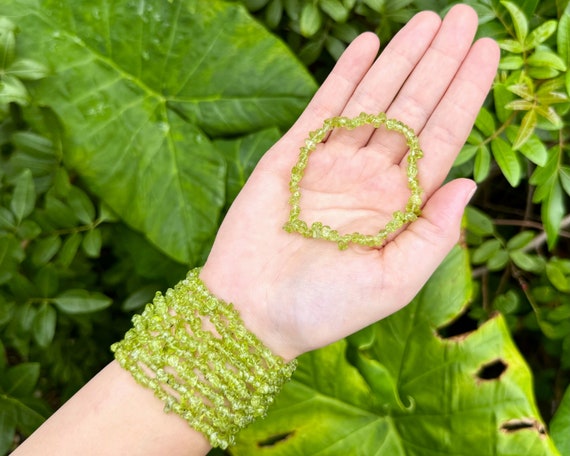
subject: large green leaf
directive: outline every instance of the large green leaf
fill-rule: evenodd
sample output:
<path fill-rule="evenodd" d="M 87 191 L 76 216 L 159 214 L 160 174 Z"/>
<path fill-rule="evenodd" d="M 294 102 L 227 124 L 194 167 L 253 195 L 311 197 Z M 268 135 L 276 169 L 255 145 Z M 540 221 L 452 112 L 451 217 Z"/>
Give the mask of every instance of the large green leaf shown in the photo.
<path fill-rule="evenodd" d="M 560 452 L 565 456 L 570 454 L 570 431 L 569 433 L 570 425 L 570 388 L 568 388 L 565 393 L 563 398 L 559 405 L 557 410 L 550 424 L 552 436 Z"/>
<path fill-rule="evenodd" d="M 511 339 L 504 319 L 499 315 L 472 332 L 452 337 L 443 337 L 446 327 L 463 312 L 471 293 L 471 282 L 466 251 L 456 248 L 412 303 L 401 311 L 373 326 L 374 342 L 369 346 L 354 347 L 344 341 L 304 356 L 292 381 L 287 385 L 266 419 L 256 423 L 241 434 L 232 455 L 388 455 L 392 456 L 471 455 L 558 455 L 557 451 L 547 435 L 534 402 L 530 371 Z"/>
<path fill-rule="evenodd" d="M 284 45 L 253 20 L 241 6 L 220 1 L 179 0 L 152 2 L 93 0 L 0 0 L 0 15 L 11 16 L 21 31 L 18 40 L 22 55 L 46 63 L 54 75 L 34 85 L 32 92 L 35 102 L 50 106 L 60 117 L 66 136 L 65 158 L 95 192 L 130 225 L 139 230 L 172 257 L 186 263 L 195 262 L 217 228 L 221 209 L 224 205 L 226 172 L 225 162 L 211 142 L 211 137 L 243 135 L 269 127 L 287 128 L 301 111 L 315 88 L 312 78 Z"/>

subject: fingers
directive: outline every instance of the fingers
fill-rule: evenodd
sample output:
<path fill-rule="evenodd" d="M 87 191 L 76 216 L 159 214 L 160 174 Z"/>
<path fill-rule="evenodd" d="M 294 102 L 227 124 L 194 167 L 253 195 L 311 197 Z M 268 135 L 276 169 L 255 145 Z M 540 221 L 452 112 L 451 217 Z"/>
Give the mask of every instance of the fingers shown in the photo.
<path fill-rule="evenodd" d="M 486 98 L 495 75 L 500 53 L 498 46 L 492 39 L 482 39 L 475 43 L 445 95 L 433 113 L 420 136 L 420 143 L 425 153 L 424 159 L 419 163 L 420 173 L 420 181 L 428 197 L 440 184 L 448 173 L 457 154 L 465 142 L 481 106 Z"/>
<path fill-rule="evenodd" d="M 326 118 L 339 115 L 352 95 L 355 89 L 369 69 L 377 55 L 379 47 L 379 41 L 376 35 L 372 33 L 364 33 L 358 37 L 348 46 L 327 78 L 315 95 L 303 113 L 285 137 L 283 142 L 294 147 L 294 153 L 298 154 L 298 149 L 310 131 L 320 128 Z"/>
<path fill-rule="evenodd" d="M 358 86 L 342 111 L 343 116 L 352 117 L 356 116 L 362 112 L 377 113 L 386 111 L 416 66 L 421 60 L 436 35 L 441 24 L 441 20 L 437 14 L 427 11 L 416 14 L 408 23 L 390 42 L 381 54 Z M 368 128 L 360 128 L 350 132 L 339 130 L 333 133 L 330 137 L 344 145 L 360 147 L 367 143 L 373 131 L 372 127 Z"/>
<path fill-rule="evenodd" d="M 342 55 L 329 76 L 315 95 L 304 112 L 281 143 L 296 154 L 299 147 L 310 131 L 321 127 L 324 120 L 329 117 L 341 115 L 353 117 L 364 111 L 374 113 L 386 110 L 413 69 L 422 56 L 436 34 L 441 21 L 435 13 L 423 12 L 417 14 L 404 28 L 399 31 L 375 62 L 379 47 L 378 38 L 372 33 L 364 33 L 354 40 Z M 349 141 L 367 142 L 372 130 L 363 128 L 346 135 L 342 131 L 334 132 Z"/>
<path fill-rule="evenodd" d="M 422 130 L 446 91 L 469 51 L 477 29 L 478 19 L 474 9 L 462 5 L 458 5 L 449 11 L 432 43 L 388 109 L 387 116 L 403 121 L 418 133 Z M 385 159 L 388 164 L 399 163 L 406 152 L 407 148 L 401 135 L 378 130 L 371 138 L 368 145 L 378 151 Z"/>

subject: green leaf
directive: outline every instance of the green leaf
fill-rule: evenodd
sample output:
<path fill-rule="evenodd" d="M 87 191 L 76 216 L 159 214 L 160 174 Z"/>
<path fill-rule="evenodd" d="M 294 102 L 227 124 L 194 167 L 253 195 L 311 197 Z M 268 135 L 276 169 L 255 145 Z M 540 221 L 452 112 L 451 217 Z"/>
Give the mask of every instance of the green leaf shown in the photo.
<path fill-rule="evenodd" d="M 359 30 L 357 26 L 349 22 L 350 23 L 346 23 L 334 24 L 331 31 L 332 35 L 340 40 L 345 43 L 349 43 L 353 41 L 359 34 Z"/>
<path fill-rule="evenodd" d="M 550 433 L 558 449 L 562 455 L 566 455 L 570 454 L 570 434 L 567 429 L 570 429 L 570 387 L 568 387 L 550 423 Z"/>
<path fill-rule="evenodd" d="M 563 188 L 567 195 L 570 195 L 570 166 L 566 165 L 564 165 L 560 167 L 559 172 L 560 182 Z"/>
<path fill-rule="evenodd" d="M 495 112 L 499 121 L 502 122 L 506 122 L 509 117 L 512 114 L 510 110 L 505 107 L 514 99 L 514 95 L 508 88 L 508 84 L 498 82 L 493 85 L 492 91 L 495 104 Z"/>
<path fill-rule="evenodd" d="M 60 236 L 53 235 L 48 237 L 40 239 L 33 243 L 31 249 L 31 259 L 32 263 L 36 266 L 40 266 L 50 261 L 60 249 L 62 242 Z"/>
<path fill-rule="evenodd" d="M 308 38 L 316 34 L 320 28 L 322 24 L 322 19 L 320 11 L 318 7 L 313 1 L 309 3 L 305 4 L 302 11 L 300 21 L 300 29 L 301 33 L 304 37 Z"/>
<path fill-rule="evenodd" d="M 524 45 L 521 42 L 510 39 L 503 39 L 498 42 L 499 45 L 501 49 L 515 54 L 519 54 L 525 51 Z"/>
<path fill-rule="evenodd" d="M 10 66 L 14 59 L 16 42 L 15 33 L 16 27 L 14 23 L 5 17 L 0 17 L 0 69 L 5 70 Z"/>
<path fill-rule="evenodd" d="M 535 108 L 535 102 L 533 101 L 525 100 L 521 99 L 517 99 L 510 102 L 505 106 L 506 109 L 520 111 L 528 111 L 534 108 Z"/>
<path fill-rule="evenodd" d="M 204 249 L 217 230 L 224 202 L 225 163 L 210 141 L 216 137 L 235 137 L 273 127 L 286 129 L 294 122 L 316 89 L 313 79 L 285 45 L 254 20 L 241 5 L 233 2 L 191 0 L 140 4 L 140 11 L 129 2 L 40 0 L 0 4 L 0 14 L 17 16 L 21 32 L 18 42 L 22 55 L 45 64 L 55 75 L 33 83 L 35 103 L 53 108 L 66 132 L 66 165 L 76 171 L 91 193 L 102 199 L 130 226 L 138 230 L 171 257 L 185 264 L 201 261 Z"/>
<path fill-rule="evenodd" d="M 36 341 L 40 347 L 48 347 L 52 341 L 55 334 L 57 318 L 57 311 L 50 305 L 44 302 L 40 307 L 35 317 L 33 325 L 33 333 Z"/>
<path fill-rule="evenodd" d="M 559 70 L 549 66 L 541 66 L 543 67 L 535 66 L 529 66 L 527 69 L 528 76 L 534 79 L 539 80 L 551 79 L 556 77 L 560 74 Z"/>
<path fill-rule="evenodd" d="M 491 155 L 487 146 L 485 145 L 478 149 L 477 153 L 475 157 L 474 168 L 474 177 L 475 181 L 479 183 L 486 179 L 489 173 L 491 160 Z"/>
<path fill-rule="evenodd" d="M 539 105 L 540 106 L 536 106 L 536 112 L 550 122 L 555 129 L 559 129 L 563 127 L 564 124 L 561 118 L 552 106 L 548 107 L 543 106 Z"/>
<path fill-rule="evenodd" d="M 465 213 L 467 229 L 473 233 L 480 236 L 489 236 L 494 234 L 494 227 L 492 219 L 484 212 L 471 206 L 467 206 Z"/>
<path fill-rule="evenodd" d="M 349 12 L 345 7 L 340 0 L 319 0 L 319 4 L 322 10 L 336 22 L 341 23 L 345 22 L 347 20 Z"/>
<path fill-rule="evenodd" d="M 469 161 L 474 157 L 480 147 L 476 145 L 467 144 L 462 147 L 460 152 L 453 163 L 453 167 L 459 166 Z"/>
<path fill-rule="evenodd" d="M 49 71 L 47 67 L 41 63 L 33 60 L 25 59 L 19 59 L 12 64 L 8 69 L 6 73 L 22 80 L 36 80 L 41 79 L 49 75 Z"/>
<path fill-rule="evenodd" d="M 101 231 L 95 228 L 90 230 L 83 236 L 82 247 L 87 256 L 93 258 L 98 258 L 100 254 L 102 243 Z"/>
<path fill-rule="evenodd" d="M 130 294 L 127 298 L 123 303 L 121 307 L 122 311 L 129 312 L 138 309 L 151 302 L 156 293 L 157 289 L 155 285 L 147 285 L 143 287 Z"/>
<path fill-rule="evenodd" d="M 54 302 L 58 309 L 63 312 L 69 314 L 80 314 L 94 312 L 102 310 L 108 307 L 112 304 L 112 300 L 103 294 L 98 292 L 89 292 L 88 290 L 80 289 L 72 289 L 65 291 L 53 299 Z"/>
<path fill-rule="evenodd" d="M 552 261 L 547 263 L 545 269 L 547 277 L 552 285 L 558 290 L 562 292 L 570 292 L 570 280 L 566 276 L 560 266 L 555 262 Z"/>
<path fill-rule="evenodd" d="M 325 38 L 325 47 L 331 56 L 336 60 L 338 60 L 345 50 L 347 45 L 340 40 L 330 35 Z"/>
<path fill-rule="evenodd" d="M 315 455 L 342 456 L 350 454 L 403 456 L 408 455 L 450 455 L 471 454 L 473 448 L 479 456 L 506 454 L 557 454 L 553 442 L 544 432 L 544 426 L 534 400 L 531 373 L 512 340 L 503 317 L 496 316 L 471 333 L 448 339 L 439 336 L 436 329 L 449 324 L 463 312 L 470 299 L 470 273 L 465 252 L 455 248 L 447 260 L 457 280 L 446 288 L 453 293 L 450 297 L 430 290 L 446 286 L 450 271 L 430 280 L 424 289 L 407 307 L 372 326 L 376 336 L 371 347 L 366 350 L 355 350 L 344 341 L 301 357 L 299 367 L 291 382 L 287 383 L 265 419 L 257 421 L 240 433 L 232 452 L 236 456 L 263 453 L 269 455 Z M 495 363 L 503 363 L 504 371 L 495 378 L 482 378 L 482 369 Z M 523 422 L 532 423 L 530 428 L 512 431 L 511 427 Z"/>
<path fill-rule="evenodd" d="M 535 111 L 531 109 L 524 115 L 519 128 L 518 133 L 514 141 L 512 146 L 513 150 L 519 150 L 528 140 L 534 132 L 537 122 L 537 116 Z"/>
<path fill-rule="evenodd" d="M 24 260 L 25 254 L 19 241 L 13 235 L 9 234 L 4 235 L 0 234 L 0 284 L 8 281 L 12 279 L 14 274 L 17 272 L 19 264 Z"/>
<path fill-rule="evenodd" d="M 276 28 L 279 24 L 282 18 L 283 14 L 283 5 L 281 0 L 272 0 L 268 5 L 265 14 L 265 24 L 271 29 Z"/>
<path fill-rule="evenodd" d="M 539 67 L 543 67 L 552 68 L 556 70 L 562 71 L 566 71 L 566 65 L 562 59 L 555 53 L 551 51 L 536 51 L 527 59 L 527 63 L 532 66 Z"/>
<path fill-rule="evenodd" d="M 33 282 L 37 287 L 40 297 L 50 297 L 54 295 L 59 288 L 59 277 L 57 269 L 53 264 L 49 264 L 40 268 L 34 276 Z"/>
<path fill-rule="evenodd" d="M 545 166 L 548 158 L 548 154 L 547 149 L 545 145 L 540 139 L 537 135 L 533 134 L 520 146 L 518 150 L 528 159 L 535 164 L 539 166 Z"/>
<path fill-rule="evenodd" d="M 74 227 L 78 220 L 73 210 L 66 204 L 58 198 L 48 194 L 45 199 L 45 216 L 53 223 L 55 227 L 62 228 L 70 228 Z"/>
<path fill-rule="evenodd" d="M 26 88 L 20 80 L 10 75 L 4 75 L 0 80 L 0 103 L 3 104 L 14 103 L 25 106 L 29 103 L 30 97 Z"/>
<path fill-rule="evenodd" d="M 531 231 L 523 231 L 518 233 L 509 239 L 506 246 L 507 250 L 516 250 L 525 248 L 535 237 L 537 235 Z"/>
<path fill-rule="evenodd" d="M 555 20 L 548 20 L 540 25 L 536 28 L 530 32 L 525 41 L 525 48 L 528 50 L 536 47 L 546 41 L 549 37 L 553 35 L 557 28 L 558 22 Z"/>
<path fill-rule="evenodd" d="M 363 0 L 363 3 L 367 5 L 369 7 L 374 11 L 380 13 L 382 12 L 386 2 L 386 0 Z"/>
<path fill-rule="evenodd" d="M 22 363 L 10 368 L 9 368 L 0 381 L 5 393 L 10 396 L 19 397 L 24 397 L 32 394 L 39 378 L 40 370 L 40 363 Z"/>
<path fill-rule="evenodd" d="M 7 398 L 3 398 L 0 394 L 0 428 L 3 432 L 0 432 L 0 454 L 7 454 L 14 442 L 14 438 L 17 424 L 17 414 L 11 402 Z"/>
<path fill-rule="evenodd" d="M 477 117 L 475 121 L 475 126 L 487 137 L 492 136 L 495 132 L 496 128 L 496 124 L 493 115 L 486 108 L 482 107 L 479 112 Z"/>
<path fill-rule="evenodd" d="M 520 250 L 515 250 L 509 252 L 510 257 L 514 264 L 521 269 L 525 271 L 534 273 L 539 274 L 543 272 L 545 268 L 545 260 L 537 255 L 532 255 L 524 252 Z"/>
<path fill-rule="evenodd" d="M 521 44 L 525 43 L 526 38 L 528 33 L 528 21 L 523 11 L 519 9 L 518 5 L 512 2 L 506 1 L 501 1 L 501 3 L 508 11 L 512 19 L 515 30 L 515 34 L 517 39 Z"/>
<path fill-rule="evenodd" d="M 280 132 L 276 129 L 269 129 L 236 139 L 226 140 L 218 140 L 214 141 L 214 145 L 219 149 L 227 163 L 226 202 L 227 208 L 231 204 L 249 177 L 259 160 L 263 155 L 280 137 Z"/>
<path fill-rule="evenodd" d="M 518 70 L 522 68 L 524 61 L 522 57 L 520 56 L 507 55 L 507 56 L 501 58 L 499 65 L 499 70 Z"/>
<path fill-rule="evenodd" d="M 519 306 L 519 299 L 517 294 L 513 290 L 509 290 L 507 293 L 497 296 L 493 301 L 493 307 L 498 311 L 504 314 L 512 314 L 516 312 Z"/>
<path fill-rule="evenodd" d="M 515 84 L 511 84 L 506 87 L 511 92 L 525 100 L 532 102 L 534 102 L 534 91 L 534 81 L 530 78 L 526 76 L 522 76 Z"/>
<path fill-rule="evenodd" d="M 35 206 L 36 196 L 34 183 L 31 171 L 27 168 L 18 178 L 10 204 L 10 208 L 14 214 L 18 223 L 31 213 Z"/>
<path fill-rule="evenodd" d="M 547 236 L 547 244 L 551 250 L 554 246 L 558 237 L 561 221 L 565 214 L 564 198 L 561 186 L 558 180 L 556 180 L 553 185 L 546 201 L 541 205 L 541 216 Z"/>
<path fill-rule="evenodd" d="M 502 249 L 495 252 L 489 259 L 486 264 L 487 269 L 491 271 L 496 271 L 504 269 L 508 263 L 509 259 L 509 254 L 506 250 L 502 250 Z"/>
<path fill-rule="evenodd" d="M 55 174 L 53 187 L 55 195 L 61 198 L 65 198 L 69 193 L 72 187 L 69 177 L 69 175 L 66 169 L 62 167 L 57 169 Z"/>
<path fill-rule="evenodd" d="M 570 62 L 570 9 L 567 7 L 561 16 L 559 20 L 558 28 L 557 33 L 557 50 L 558 54 L 567 66 Z"/>
<path fill-rule="evenodd" d="M 481 244 L 481 245 L 474 250 L 471 256 L 471 260 L 473 264 L 482 264 L 486 262 L 498 251 L 503 248 L 501 242 L 497 239 L 489 239 Z"/>
<path fill-rule="evenodd" d="M 14 215 L 11 211 L 4 207 L 0 207 L 0 229 L 8 231 L 12 231 L 16 229 L 16 221 Z"/>
<path fill-rule="evenodd" d="M 545 165 L 541 167 L 537 167 L 529 179 L 530 184 L 537 186 L 533 196 L 533 202 L 539 202 L 546 199 L 558 177 L 558 164 L 560 156 L 560 147 L 554 146 L 548 152 L 548 159 Z"/>
<path fill-rule="evenodd" d="M 67 196 L 67 201 L 70 207 L 73 211 L 78 220 L 87 225 L 90 225 L 94 221 L 96 213 L 93 203 L 84 191 L 77 187 L 72 186 Z"/>
<path fill-rule="evenodd" d="M 516 187 L 520 182 L 522 174 L 521 166 L 514 150 L 506 141 L 499 137 L 495 137 L 491 142 L 491 147 L 493 155 L 503 174 L 512 187 Z"/>
<path fill-rule="evenodd" d="M 57 260 L 57 264 L 65 267 L 69 267 L 75 257 L 80 246 L 82 241 L 82 236 L 78 231 L 69 235 L 65 240 L 61 248 L 58 253 Z"/>

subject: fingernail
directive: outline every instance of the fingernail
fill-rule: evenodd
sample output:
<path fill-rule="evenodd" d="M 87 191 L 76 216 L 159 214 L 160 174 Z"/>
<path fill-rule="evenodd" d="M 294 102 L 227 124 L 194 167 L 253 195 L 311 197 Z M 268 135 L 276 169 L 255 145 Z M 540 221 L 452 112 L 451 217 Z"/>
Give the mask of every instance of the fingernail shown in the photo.
<path fill-rule="evenodd" d="M 476 183 L 472 181 L 472 186 L 471 190 L 467 193 L 464 202 L 465 207 L 469 202 L 475 193 L 477 189 L 477 187 Z"/>

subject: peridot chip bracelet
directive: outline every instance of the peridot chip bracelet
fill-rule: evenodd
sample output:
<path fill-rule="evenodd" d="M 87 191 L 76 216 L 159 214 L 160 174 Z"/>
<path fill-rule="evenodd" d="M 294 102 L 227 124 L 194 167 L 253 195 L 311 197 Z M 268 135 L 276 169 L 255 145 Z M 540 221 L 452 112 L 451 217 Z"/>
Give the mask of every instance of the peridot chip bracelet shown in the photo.
<path fill-rule="evenodd" d="M 138 383 L 153 390 L 155 395 L 164 403 L 166 412 L 174 412 L 186 420 L 191 427 L 205 435 L 213 446 L 224 449 L 233 443 L 237 433 L 255 419 L 264 415 L 285 381 L 289 380 L 296 366 L 296 361 L 286 363 L 262 344 L 255 335 L 246 329 L 234 307 L 212 295 L 199 277 L 200 268 L 190 270 L 187 277 L 163 295 L 157 292 L 152 304 L 147 305 L 142 314 L 133 316 L 133 326 L 122 340 L 111 347 L 119 364 L 130 372 Z"/>
<path fill-rule="evenodd" d="M 373 114 L 362 113 L 358 116 L 353 118 L 339 116 L 326 119 L 321 128 L 311 132 L 301 148 L 298 160 L 292 170 L 289 186 L 290 194 L 290 212 L 289 219 L 284 226 L 284 230 L 291 233 L 296 232 L 307 238 L 322 239 L 337 243 L 340 250 L 345 250 L 350 243 L 371 247 L 381 247 L 390 234 L 394 233 L 404 225 L 417 219 L 421 212 L 422 191 L 417 178 L 418 171 L 417 162 L 423 155 L 418 138 L 412 128 L 398 120 L 389 118 L 383 112 L 377 115 Z M 410 195 L 404 211 L 395 211 L 386 226 L 373 235 L 367 235 L 357 232 L 342 234 L 337 230 L 318 221 L 314 222 L 310 226 L 300 218 L 301 209 L 300 205 L 301 193 L 299 185 L 304 175 L 310 155 L 334 128 L 343 128 L 351 130 L 363 125 L 370 125 L 377 129 L 383 126 L 389 130 L 395 131 L 403 135 L 409 148 L 407 159 L 407 183 L 410 190 Z"/>
<path fill-rule="evenodd" d="M 225 449 L 235 441 L 236 434 L 254 420 L 265 415 L 267 410 L 284 383 L 289 380 L 296 367 L 296 360 L 287 363 L 268 349 L 244 325 L 233 305 L 212 295 L 200 279 L 200 267 L 190 271 L 185 279 L 164 294 L 157 293 L 152 303 L 148 304 L 142 314 L 133 316 L 133 326 L 125 335 L 124 339 L 111 347 L 119 364 L 131 373 L 138 383 L 151 389 L 164 404 L 166 413 L 172 411 L 187 421 L 190 426 L 205 435 L 213 446 Z M 374 247 L 382 246 L 389 235 L 420 215 L 422 191 L 417 180 L 417 161 L 423 154 L 417 137 L 411 128 L 396 119 L 388 119 L 384 113 L 376 115 L 363 113 L 356 118 L 336 117 L 325 120 L 323 127 L 310 133 L 301 150 L 298 161 L 292 170 L 290 184 L 290 218 L 283 228 L 289 232 L 296 232 L 308 238 L 328 240 L 337 243 L 342 251 L 351 243 Z M 299 218 L 301 193 L 299 185 L 311 154 L 333 128 L 352 129 L 363 125 L 384 126 L 403 135 L 409 148 L 407 172 L 408 186 L 411 193 L 404 212 L 396 210 L 391 221 L 375 235 L 364 235 L 357 232 L 344 234 L 320 222 L 315 222 L 310 226 Z"/>

